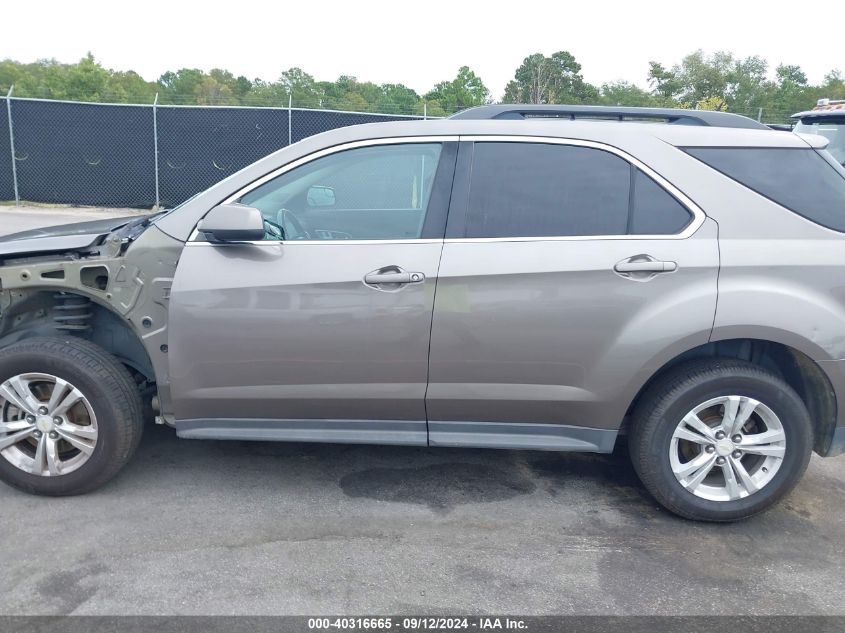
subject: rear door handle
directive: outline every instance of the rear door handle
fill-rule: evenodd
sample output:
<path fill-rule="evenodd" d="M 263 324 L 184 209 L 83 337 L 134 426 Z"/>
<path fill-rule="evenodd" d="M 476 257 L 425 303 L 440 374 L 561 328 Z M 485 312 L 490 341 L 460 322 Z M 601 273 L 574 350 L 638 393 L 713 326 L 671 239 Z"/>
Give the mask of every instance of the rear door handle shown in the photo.
<path fill-rule="evenodd" d="M 379 270 L 370 272 L 364 276 L 364 282 L 369 285 L 394 284 L 404 284 L 419 283 L 425 280 L 425 275 L 420 272 L 409 272 L 399 269 L 394 269 L 386 271 Z"/>
<path fill-rule="evenodd" d="M 676 271 L 678 267 L 676 262 L 659 260 L 647 254 L 638 254 L 620 261 L 615 264 L 613 269 L 617 274 L 626 279 L 639 282 L 646 282 L 654 278 L 659 274 Z"/>
<path fill-rule="evenodd" d="M 644 261 L 626 261 L 617 263 L 614 267 L 615 271 L 621 273 L 646 272 L 658 273 L 665 272 L 671 272 L 677 270 L 677 263 L 673 261 L 648 260 Z"/>

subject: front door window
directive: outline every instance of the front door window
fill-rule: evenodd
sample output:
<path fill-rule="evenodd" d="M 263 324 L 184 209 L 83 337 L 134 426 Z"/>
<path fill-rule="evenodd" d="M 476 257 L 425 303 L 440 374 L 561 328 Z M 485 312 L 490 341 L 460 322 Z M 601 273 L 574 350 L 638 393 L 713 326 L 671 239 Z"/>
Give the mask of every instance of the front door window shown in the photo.
<path fill-rule="evenodd" d="M 260 209 L 267 223 L 266 240 L 382 240 L 417 239 L 423 235 L 427 209 L 441 149 L 440 143 L 417 143 L 355 148 L 317 159 L 269 181 L 242 196 L 238 202 Z"/>

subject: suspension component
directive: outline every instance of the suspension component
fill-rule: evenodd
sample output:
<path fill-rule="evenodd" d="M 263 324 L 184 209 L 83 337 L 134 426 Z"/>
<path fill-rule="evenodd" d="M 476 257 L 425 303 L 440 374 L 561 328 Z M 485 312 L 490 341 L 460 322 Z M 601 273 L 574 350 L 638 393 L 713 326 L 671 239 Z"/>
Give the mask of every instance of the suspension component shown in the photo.
<path fill-rule="evenodd" d="M 83 331 L 87 331 L 91 329 L 90 320 L 93 315 L 91 308 L 91 302 L 89 298 L 69 293 L 60 292 L 53 296 L 56 301 L 55 310 L 55 314 L 53 318 L 56 330 L 78 332 Z"/>

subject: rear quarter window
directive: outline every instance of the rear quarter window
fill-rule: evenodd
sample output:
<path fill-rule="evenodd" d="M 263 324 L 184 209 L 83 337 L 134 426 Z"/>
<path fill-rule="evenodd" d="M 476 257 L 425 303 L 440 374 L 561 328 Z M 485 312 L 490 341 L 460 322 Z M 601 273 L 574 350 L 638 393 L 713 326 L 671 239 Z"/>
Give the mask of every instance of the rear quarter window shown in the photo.
<path fill-rule="evenodd" d="M 694 148 L 684 148 L 687 153 L 734 180 L 795 213 L 813 222 L 836 231 L 845 232 L 845 176 L 819 153 L 812 149 L 762 148 Z"/>
<path fill-rule="evenodd" d="M 680 233 L 692 220 L 692 214 L 651 178 L 640 170 L 634 169 L 632 205 L 629 217 L 629 228 L 628 233 L 634 235 L 668 235 Z"/>

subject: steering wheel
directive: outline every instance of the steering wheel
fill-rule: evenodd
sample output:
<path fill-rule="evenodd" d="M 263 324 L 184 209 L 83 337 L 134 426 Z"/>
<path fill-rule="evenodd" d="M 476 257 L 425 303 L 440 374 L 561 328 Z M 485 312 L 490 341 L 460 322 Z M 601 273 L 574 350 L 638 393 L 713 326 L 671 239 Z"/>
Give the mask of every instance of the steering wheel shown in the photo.
<path fill-rule="evenodd" d="M 283 228 L 287 240 L 299 240 L 310 239 L 310 234 L 305 229 L 295 214 L 284 208 L 280 208 L 276 213 L 276 223 Z M 293 229 L 292 231 L 288 227 Z"/>
<path fill-rule="evenodd" d="M 270 220 L 265 217 L 263 219 L 265 226 L 265 233 L 269 233 L 275 239 L 284 240 L 285 238 L 284 228 L 278 224 L 274 221 Z"/>

